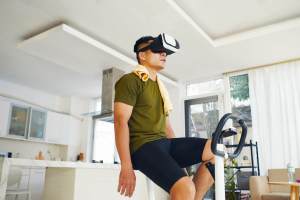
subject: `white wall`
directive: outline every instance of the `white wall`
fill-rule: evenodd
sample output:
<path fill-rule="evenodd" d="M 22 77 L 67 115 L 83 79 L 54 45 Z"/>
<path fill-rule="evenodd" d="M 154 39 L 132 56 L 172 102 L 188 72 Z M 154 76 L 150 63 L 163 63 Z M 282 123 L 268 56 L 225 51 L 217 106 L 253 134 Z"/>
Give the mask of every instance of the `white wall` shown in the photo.
<path fill-rule="evenodd" d="M 77 135 L 73 138 L 71 135 L 71 142 L 68 149 L 68 154 L 71 157 L 81 152 L 85 154 L 85 158 L 83 159 L 88 160 L 90 152 L 90 146 L 91 140 L 90 142 L 92 131 L 92 118 L 90 117 L 83 117 L 82 114 L 90 112 L 91 104 L 95 103 L 94 102 L 93 100 L 84 98 L 74 97 L 70 97 L 69 104 L 69 113 L 70 113 L 74 116 L 80 117 L 82 119 L 81 122 L 81 126 L 76 127 L 80 130 L 80 135 Z M 76 130 L 73 131 L 76 132 Z"/>
<path fill-rule="evenodd" d="M 68 112 L 69 99 L 68 98 L 50 94 L 42 91 L 37 90 L 21 85 L 20 85 L 13 83 L 0 80 L 0 95 L 3 95 L 16 98 L 36 104 L 40 105 L 46 108 L 47 108 L 61 112 Z"/>
<path fill-rule="evenodd" d="M 173 110 L 170 114 L 170 119 L 171 125 L 173 129 L 176 136 L 177 137 L 185 137 L 185 133 L 184 108 L 184 100 L 186 92 L 185 84 L 179 83 L 177 87 L 167 84 L 166 85 L 169 95 L 173 105 Z"/>
<path fill-rule="evenodd" d="M 85 113 L 89 112 L 90 106 L 92 100 L 87 98 L 81 98 L 73 96 L 71 97 L 69 97 L 68 108 L 68 113 L 69 113 L 76 116 L 82 117 L 82 114 Z"/>

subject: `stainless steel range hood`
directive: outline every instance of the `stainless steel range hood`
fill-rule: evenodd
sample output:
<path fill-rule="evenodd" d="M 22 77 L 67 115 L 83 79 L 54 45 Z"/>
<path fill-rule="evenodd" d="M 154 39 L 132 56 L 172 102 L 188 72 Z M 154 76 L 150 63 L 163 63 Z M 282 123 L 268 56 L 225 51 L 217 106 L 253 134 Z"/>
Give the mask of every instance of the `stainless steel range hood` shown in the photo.
<path fill-rule="evenodd" d="M 102 86 L 101 105 L 101 113 L 93 116 L 93 119 L 95 119 L 109 122 L 113 122 L 113 116 L 114 90 L 114 86 L 117 81 L 125 74 L 125 72 L 119 69 L 113 67 L 102 71 L 104 72 L 103 73 L 102 80 Z"/>

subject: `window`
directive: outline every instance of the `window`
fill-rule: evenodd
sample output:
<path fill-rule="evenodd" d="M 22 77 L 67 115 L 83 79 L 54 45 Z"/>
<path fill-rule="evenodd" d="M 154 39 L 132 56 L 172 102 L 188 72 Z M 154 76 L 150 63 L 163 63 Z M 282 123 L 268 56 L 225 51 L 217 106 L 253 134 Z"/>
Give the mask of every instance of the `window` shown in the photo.
<path fill-rule="evenodd" d="M 99 120 L 95 120 L 94 123 L 95 123 L 94 128 L 93 150 L 92 160 L 96 161 L 97 162 L 110 163 L 119 162 L 119 159 L 117 151 L 115 147 L 115 143 L 114 124 L 112 123 Z"/>
<path fill-rule="evenodd" d="M 219 119 L 218 100 L 218 96 L 211 96 L 209 97 L 200 98 L 196 99 L 188 100 L 185 101 L 186 121 L 186 136 L 189 137 L 193 137 L 210 138 L 215 130 L 217 124 Z"/>
<path fill-rule="evenodd" d="M 249 87 L 249 83 L 248 74 L 244 74 L 240 75 L 232 76 L 229 78 L 230 88 L 230 93 L 231 101 L 232 113 L 237 116 L 238 116 L 243 119 L 246 123 L 248 127 L 252 126 L 251 109 L 250 104 Z M 234 126 L 237 127 L 239 126 L 238 123 L 235 123 Z"/>

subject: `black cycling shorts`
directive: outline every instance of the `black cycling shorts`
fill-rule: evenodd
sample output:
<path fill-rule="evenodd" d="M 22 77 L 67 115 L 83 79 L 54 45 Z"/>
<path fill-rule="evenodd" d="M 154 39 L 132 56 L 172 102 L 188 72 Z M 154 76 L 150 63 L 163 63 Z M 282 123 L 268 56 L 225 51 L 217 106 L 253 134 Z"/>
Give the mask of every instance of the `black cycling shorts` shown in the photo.
<path fill-rule="evenodd" d="M 187 176 L 186 172 L 181 168 L 184 168 L 202 162 L 202 155 L 207 139 L 202 138 L 190 137 L 186 137 L 182 138 L 164 138 L 149 142 L 143 145 L 133 153 L 131 157 L 134 170 L 139 170 L 155 183 L 169 193 L 171 188 L 176 181 L 185 176 Z"/>

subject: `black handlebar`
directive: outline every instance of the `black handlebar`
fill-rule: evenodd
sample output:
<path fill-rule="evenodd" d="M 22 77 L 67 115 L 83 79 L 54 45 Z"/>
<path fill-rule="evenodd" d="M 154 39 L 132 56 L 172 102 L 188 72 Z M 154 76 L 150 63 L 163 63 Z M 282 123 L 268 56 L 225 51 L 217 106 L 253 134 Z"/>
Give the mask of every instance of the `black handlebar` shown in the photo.
<path fill-rule="evenodd" d="M 212 139 L 211 149 L 214 154 L 220 156 L 224 157 L 225 155 L 226 154 L 222 151 L 217 150 L 217 144 L 222 144 L 223 142 L 223 138 L 232 136 L 237 134 L 236 131 L 232 130 L 233 129 L 223 130 L 225 123 L 226 125 L 227 120 L 231 119 L 238 122 L 242 128 L 242 132 L 240 140 L 238 145 L 234 152 L 235 153 L 228 153 L 228 157 L 231 158 L 236 158 L 240 153 L 245 143 L 245 141 L 247 134 L 247 127 L 244 121 L 244 120 L 238 118 L 234 116 L 230 113 L 228 113 L 224 115 L 219 122 L 215 132 L 214 133 Z"/>

